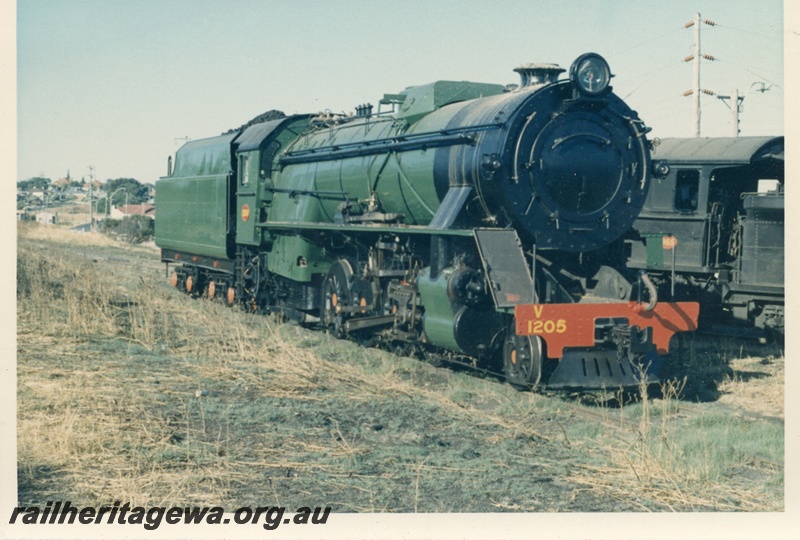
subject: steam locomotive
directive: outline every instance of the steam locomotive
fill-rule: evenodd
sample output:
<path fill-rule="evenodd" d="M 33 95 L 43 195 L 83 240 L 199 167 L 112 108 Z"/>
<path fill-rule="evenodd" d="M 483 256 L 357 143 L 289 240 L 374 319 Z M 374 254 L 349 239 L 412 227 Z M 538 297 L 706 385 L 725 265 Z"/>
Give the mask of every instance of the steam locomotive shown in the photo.
<path fill-rule="evenodd" d="M 563 80 L 564 69 L 552 64 L 526 64 L 517 68 L 518 86 L 443 80 L 382 96 L 378 107 L 358 106 L 354 115 L 294 115 L 254 124 L 216 137 L 187 142 L 168 163 L 168 174 L 156 183 L 156 240 L 175 286 L 189 294 L 241 305 L 256 312 L 277 312 L 304 324 L 323 327 L 333 334 L 420 356 L 436 354 L 438 358 L 500 373 L 515 387 L 614 388 L 652 379 L 674 332 L 695 330 L 699 306 L 696 302 L 657 303 L 653 284 L 644 273 L 634 286 L 616 269 L 622 237 L 638 216 L 648 191 L 651 161 L 646 125 L 610 88 L 611 71 L 603 57 L 591 52 L 578 57 Z"/>
<path fill-rule="evenodd" d="M 650 190 L 642 211 L 634 224 L 634 233 L 630 240 L 630 268 L 647 270 L 662 299 L 699 299 L 701 306 L 700 330 L 761 338 L 782 338 L 784 331 L 784 137 L 738 137 L 734 138 L 664 138 L 653 152 L 654 172 Z"/>

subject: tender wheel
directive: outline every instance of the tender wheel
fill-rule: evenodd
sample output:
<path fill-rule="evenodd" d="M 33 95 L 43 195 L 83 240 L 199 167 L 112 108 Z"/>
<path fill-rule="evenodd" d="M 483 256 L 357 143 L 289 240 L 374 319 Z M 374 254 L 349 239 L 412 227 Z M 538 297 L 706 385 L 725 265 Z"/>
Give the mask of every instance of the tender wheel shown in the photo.
<path fill-rule="evenodd" d="M 339 338 L 344 334 L 343 325 L 348 313 L 342 309 L 350 305 L 351 301 L 350 285 L 353 275 L 352 267 L 346 259 L 341 259 L 332 265 L 323 283 L 322 290 L 322 305 L 320 317 L 321 323 Z"/>
<path fill-rule="evenodd" d="M 506 337 L 503 350 L 504 372 L 507 382 L 518 388 L 528 389 L 536 386 L 541 382 L 543 357 L 542 340 L 537 336 L 519 336 L 511 329 Z"/>
<path fill-rule="evenodd" d="M 213 279 L 209 281 L 206 291 L 206 295 L 209 300 L 213 300 L 215 298 L 216 294 L 216 283 Z"/>
<path fill-rule="evenodd" d="M 194 279 L 192 275 L 189 275 L 186 279 L 184 283 L 185 289 L 188 294 L 192 294 L 194 291 Z"/>

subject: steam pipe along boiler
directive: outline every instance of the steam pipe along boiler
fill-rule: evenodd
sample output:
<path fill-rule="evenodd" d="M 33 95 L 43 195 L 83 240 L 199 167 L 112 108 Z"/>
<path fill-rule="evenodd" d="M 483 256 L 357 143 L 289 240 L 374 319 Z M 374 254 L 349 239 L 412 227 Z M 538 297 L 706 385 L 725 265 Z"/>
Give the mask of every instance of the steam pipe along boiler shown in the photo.
<path fill-rule="evenodd" d="M 321 326 L 332 333 L 409 354 L 439 358 L 502 373 L 513 386 L 594 389 L 636 385 L 640 380 L 657 376 L 657 365 L 674 332 L 694 330 L 699 306 L 693 302 L 659 303 L 646 275 L 632 287 L 617 269 L 618 248 L 642 207 L 649 183 L 650 149 L 643 121 L 610 89 L 610 67 L 599 54 L 580 55 L 563 79 L 564 69 L 552 64 L 526 64 L 516 69 L 522 79 L 519 85 L 440 81 L 383 96 L 376 113 L 371 105 L 357 106 L 355 115 L 295 115 L 253 124 L 216 137 L 188 142 L 177 151 L 174 164 L 156 186 L 156 240 L 165 263 L 173 265 L 172 284 L 190 294 L 240 304 L 253 311 L 281 313 L 304 324 Z"/>

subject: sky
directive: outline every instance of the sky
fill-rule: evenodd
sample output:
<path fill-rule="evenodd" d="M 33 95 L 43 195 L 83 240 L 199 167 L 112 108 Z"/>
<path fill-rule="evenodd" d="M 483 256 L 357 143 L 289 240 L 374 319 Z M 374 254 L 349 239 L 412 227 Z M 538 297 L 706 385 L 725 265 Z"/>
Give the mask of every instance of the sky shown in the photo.
<path fill-rule="evenodd" d="M 632 106 L 653 130 L 651 137 L 692 136 L 692 99 L 681 94 L 692 87 L 692 64 L 682 60 L 693 52 L 694 31 L 683 27 L 698 12 L 716 26 L 701 25 L 701 52 L 719 59 L 701 63 L 701 87 L 727 96 L 737 89 L 745 98 L 740 120 L 742 135 L 780 135 L 784 133 L 783 6 L 779 0 L 670 0 L 571 0 L 534 2 L 529 0 L 424 0 L 384 1 L 234 0 L 20 0 L 16 3 L 17 181 L 35 176 L 88 178 L 92 166 L 97 180 L 125 177 L 153 183 L 166 172 L 168 157 L 186 140 L 214 136 L 274 108 L 291 114 L 323 111 L 352 112 L 358 103 L 376 103 L 385 94 L 437 80 L 466 80 L 506 84 L 519 80 L 513 68 L 526 62 L 553 62 L 567 68 L 582 52 L 597 51 L 611 63 L 614 90 Z M 715 96 L 702 95 L 702 136 L 728 136 L 732 131 L 729 106 Z"/>

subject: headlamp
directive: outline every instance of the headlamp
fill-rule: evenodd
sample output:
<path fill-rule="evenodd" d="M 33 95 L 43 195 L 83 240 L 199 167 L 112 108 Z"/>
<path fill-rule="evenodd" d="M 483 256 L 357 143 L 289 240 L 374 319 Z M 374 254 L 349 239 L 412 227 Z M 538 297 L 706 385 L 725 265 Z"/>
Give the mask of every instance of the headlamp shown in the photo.
<path fill-rule="evenodd" d="M 578 91 L 587 96 L 592 97 L 598 96 L 604 93 L 608 90 L 610 81 L 612 75 L 608 64 L 603 57 L 596 53 L 586 53 L 575 60 L 571 66 L 570 71 L 570 79 L 572 83 Z"/>

